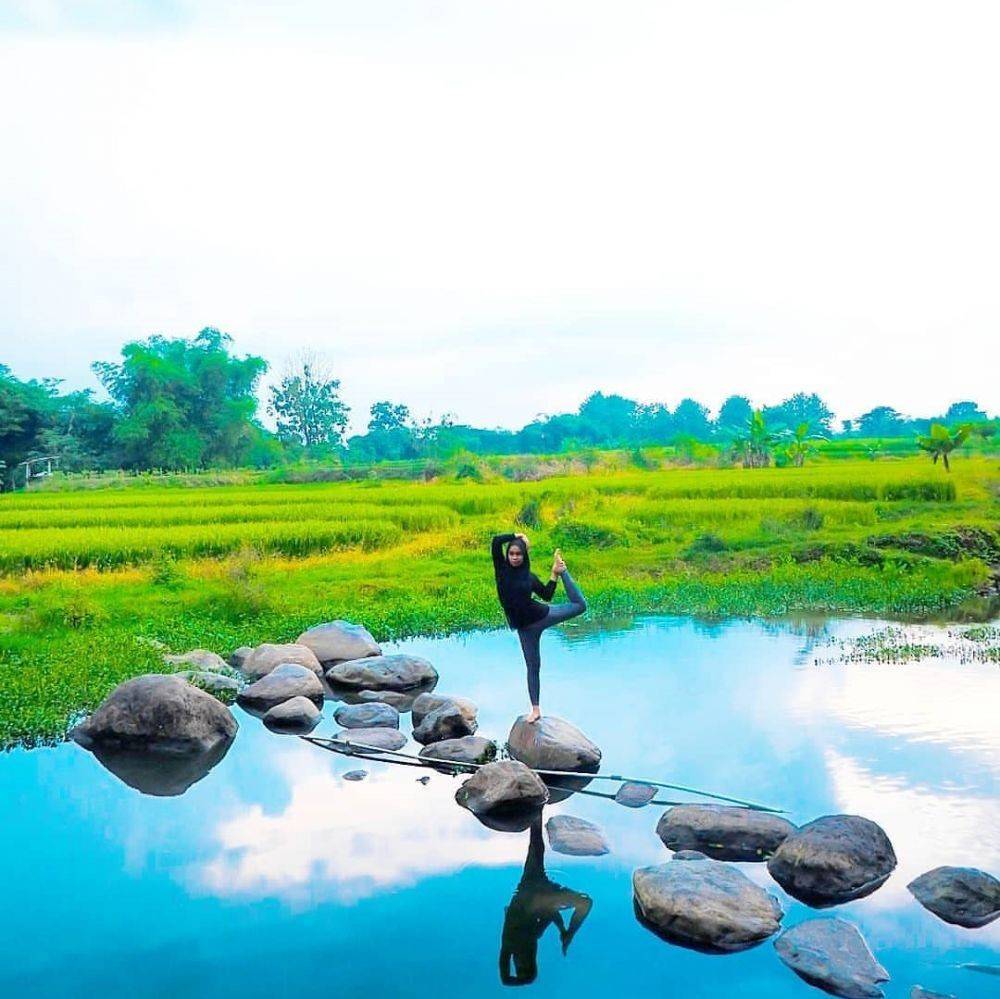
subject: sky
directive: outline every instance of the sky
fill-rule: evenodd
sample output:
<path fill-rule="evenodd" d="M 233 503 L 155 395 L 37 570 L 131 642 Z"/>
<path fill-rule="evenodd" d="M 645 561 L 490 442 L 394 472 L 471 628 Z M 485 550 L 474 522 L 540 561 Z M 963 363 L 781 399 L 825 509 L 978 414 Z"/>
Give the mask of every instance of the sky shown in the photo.
<path fill-rule="evenodd" d="M 960 398 L 1000 412 L 1000 131 L 996 126 L 1000 8 L 993 2 L 746 0 L 364 0 L 169 0 L 165 1 L 5 0 L 0 9 L 0 357 L 20 377 L 60 376 L 71 389 L 97 385 L 89 363 L 116 358 L 123 343 L 155 333 L 187 337 L 210 325 L 232 334 L 235 352 L 262 354 L 279 378 L 287 359 L 308 348 L 327 358 L 360 430 L 373 400 L 404 402 L 417 416 L 449 414 L 474 425 L 519 427 L 541 413 L 572 411 L 594 389 L 672 405 L 691 395 L 715 409 L 732 392 L 769 404 L 800 390 L 819 392 L 842 418 L 888 403 L 911 415 L 938 413 Z"/>

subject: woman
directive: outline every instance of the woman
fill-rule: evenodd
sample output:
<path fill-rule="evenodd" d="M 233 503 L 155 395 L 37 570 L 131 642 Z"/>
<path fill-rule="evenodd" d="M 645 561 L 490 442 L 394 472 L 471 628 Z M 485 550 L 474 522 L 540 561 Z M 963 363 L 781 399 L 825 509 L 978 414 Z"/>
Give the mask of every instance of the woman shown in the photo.
<path fill-rule="evenodd" d="M 517 631 L 527 668 L 527 683 L 531 709 L 525 720 L 534 724 L 541 716 L 539 705 L 540 665 L 540 637 L 546 628 L 582 614 L 588 609 L 586 601 L 568 572 L 559 550 L 555 552 L 550 579 L 544 585 L 530 570 L 527 537 L 522 533 L 510 533 L 493 536 L 492 550 L 497 592 L 509 626 Z M 535 593 L 545 601 L 551 601 L 560 576 L 570 602 L 548 606 L 534 599 Z"/>

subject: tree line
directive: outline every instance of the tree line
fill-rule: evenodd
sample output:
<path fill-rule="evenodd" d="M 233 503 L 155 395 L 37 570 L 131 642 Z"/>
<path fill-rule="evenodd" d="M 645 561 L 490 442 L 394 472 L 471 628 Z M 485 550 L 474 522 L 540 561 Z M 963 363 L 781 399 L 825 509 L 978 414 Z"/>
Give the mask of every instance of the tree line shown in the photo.
<path fill-rule="evenodd" d="M 884 404 L 834 428 L 834 413 L 816 393 L 797 392 L 777 404 L 755 408 L 744 395 L 731 395 L 713 417 L 708 407 L 689 397 L 673 408 L 661 403 L 643 404 L 616 394 L 592 393 L 574 413 L 541 415 L 518 430 L 480 428 L 458 423 L 452 414 L 417 419 L 405 404 L 383 399 L 372 404 L 365 433 L 346 436 L 350 409 L 340 396 L 341 383 L 317 356 L 302 355 L 269 390 L 265 411 L 275 422 L 275 431 L 265 427 L 257 392 L 268 365 L 262 357 L 234 355 L 229 335 L 208 327 L 189 340 L 156 336 L 126 344 L 117 362 L 97 362 L 91 366 L 109 398 L 101 402 L 91 390 L 65 392 L 59 379 L 21 380 L 0 364 L 0 478 L 7 487 L 24 475 L 26 462 L 44 462 L 53 457 L 63 471 L 121 468 L 135 470 L 274 466 L 295 461 L 333 458 L 352 463 L 443 457 L 463 449 L 478 454 L 549 453 L 584 448 L 636 447 L 682 441 L 727 441 L 750 450 L 779 433 L 804 453 L 813 438 L 839 436 L 884 438 L 929 435 L 933 424 L 972 426 L 985 437 L 995 433 L 995 423 L 974 401 L 955 402 L 944 414 L 914 419 Z"/>

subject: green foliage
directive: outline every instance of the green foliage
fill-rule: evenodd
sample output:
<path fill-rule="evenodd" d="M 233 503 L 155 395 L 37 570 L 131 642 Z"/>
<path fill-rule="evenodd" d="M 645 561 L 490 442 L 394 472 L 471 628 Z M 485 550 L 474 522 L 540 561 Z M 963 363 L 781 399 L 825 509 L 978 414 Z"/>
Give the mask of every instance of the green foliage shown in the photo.
<path fill-rule="evenodd" d="M 942 424 L 935 423 L 931 425 L 929 435 L 918 437 L 917 442 L 918 447 L 931 455 L 933 463 L 937 464 L 938 458 L 942 459 L 945 470 L 950 471 L 949 455 L 964 444 L 968 438 L 972 429 L 970 424 L 965 424 L 952 431 Z"/>
<path fill-rule="evenodd" d="M 525 502 L 515 516 L 515 522 L 520 526 L 532 529 L 538 529 L 541 525 L 541 507 L 538 498 L 532 498 Z"/>
<path fill-rule="evenodd" d="M 278 435 L 281 440 L 293 442 L 309 450 L 341 447 L 350 409 L 339 397 L 340 381 L 333 378 L 315 358 L 306 355 L 295 371 L 288 372 L 277 386 L 272 386 L 268 411 L 276 418 Z"/>

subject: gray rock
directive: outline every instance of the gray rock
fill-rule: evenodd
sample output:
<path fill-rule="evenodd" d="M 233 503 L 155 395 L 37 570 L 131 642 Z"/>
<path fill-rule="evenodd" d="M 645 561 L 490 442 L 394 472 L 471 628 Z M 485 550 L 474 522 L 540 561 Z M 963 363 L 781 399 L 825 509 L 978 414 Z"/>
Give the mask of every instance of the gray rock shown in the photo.
<path fill-rule="evenodd" d="M 167 664 L 187 667 L 193 670 L 218 673 L 225 673 L 228 669 L 228 665 L 224 659 L 216 653 L 209 650 L 198 648 L 179 655 L 165 655 L 164 660 Z"/>
<path fill-rule="evenodd" d="M 909 995 L 910 999 L 958 999 L 952 994 L 947 994 L 925 989 L 918 985 L 912 987 Z"/>
<path fill-rule="evenodd" d="M 359 781 L 363 780 L 368 776 L 368 772 L 364 770 L 353 770 L 343 774 L 343 779 L 349 781 Z"/>
<path fill-rule="evenodd" d="M 380 691 L 362 690 L 356 694 L 358 701 L 366 703 L 385 703 L 395 708 L 400 714 L 410 711 L 416 699 L 420 695 L 387 690 Z"/>
<path fill-rule="evenodd" d="M 228 748 L 239 727 L 231 712 L 214 697 L 175 675 L 149 674 L 126 681 L 115 688 L 89 718 L 72 731 L 71 737 L 87 749 L 133 750 L 148 751 L 165 755 L 208 754 L 223 744 Z"/>
<path fill-rule="evenodd" d="M 305 734 L 313 730 L 321 718 L 321 711 L 311 700 L 303 696 L 297 696 L 274 705 L 265 713 L 262 720 L 265 726 L 273 731 L 286 734 Z"/>
<path fill-rule="evenodd" d="M 781 960 L 807 982 L 833 994 L 851 999 L 877 999 L 884 994 L 877 984 L 889 980 L 889 975 L 872 954 L 860 932 L 851 924 L 839 918 L 823 918 L 809 920 L 783 932 L 773 944 Z"/>
<path fill-rule="evenodd" d="M 656 788 L 649 785 L 637 782 L 627 781 L 621 785 L 615 795 L 615 801 L 624 806 L 632 808 L 644 807 L 655 797 Z"/>
<path fill-rule="evenodd" d="M 717 860 L 744 861 L 762 861 L 772 854 L 796 827 L 790 822 L 778 816 L 745 807 L 713 804 L 684 804 L 668 808 L 659 821 L 656 832 L 665 845 L 672 850 L 696 849 Z"/>
<path fill-rule="evenodd" d="M 343 729 L 337 732 L 335 738 L 340 741 L 357 746 L 355 753 L 365 753 L 365 747 L 374 747 L 378 749 L 395 751 L 401 749 L 407 742 L 406 736 L 397 730 L 383 727 L 375 728 Z"/>
<path fill-rule="evenodd" d="M 988 873 L 975 868 L 942 866 L 922 874 L 907 885 L 908 890 L 928 910 L 946 922 L 968 928 L 978 928 L 986 925 L 1000 916 L 1000 881 Z"/>
<path fill-rule="evenodd" d="M 322 704 L 324 697 L 323 687 L 318 677 L 308 668 L 298 664 L 282 664 L 241 692 L 238 697 L 238 703 L 247 709 L 264 712 L 282 702 L 298 696 L 306 697 L 318 705 Z"/>
<path fill-rule="evenodd" d="M 319 677 L 323 676 L 323 670 L 318 660 L 310 648 L 300 644 L 279 644 L 263 643 L 251 651 L 244 661 L 242 672 L 252 681 L 266 676 L 278 666 L 287 663 L 296 663 L 307 668 Z"/>
<path fill-rule="evenodd" d="M 413 730 L 413 738 L 420 743 L 426 744 L 473 735 L 477 726 L 475 721 L 470 722 L 457 704 L 453 702 L 446 703 L 425 715 L 420 722 Z"/>
<path fill-rule="evenodd" d="M 428 744 L 419 753 L 419 757 L 462 763 L 482 763 L 489 762 L 495 758 L 497 748 L 494 742 L 483 737 L 471 735 L 459 738 L 449 739 Z"/>
<path fill-rule="evenodd" d="M 240 671 L 246 659 L 253 651 L 253 648 L 249 646 L 241 646 L 232 652 L 228 658 L 228 665 Z"/>
<path fill-rule="evenodd" d="M 548 799 L 548 792 L 544 784 L 535 773 L 522 763 L 510 760 L 502 760 L 483 766 L 458 789 L 455 796 L 458 803 L 479 816 L 502 816 L 514 813 L 521 814 L 538 811 Z"/>
<path fill-rule="evenodd" d="M 435 683 L 439 675 L 430 662 L 420 657 L 403 654 L 392 654 L 365 657 L 337 663 L 327 671 L 326 676 L 329 682 L 353 689 L 404 691 Z"/>
<path fill-rule="evenodd" d="M 643 923 L 671 942 L 701 950 L 730 952 L 745 949 L 765 939 L 778 930 L 783 913 L 776 899 L 751 881 L 735 867 L 709 858 L 640 868 L 633 872 L 633 889 L 637 915 Z"/>
<path fill-rule="evenodd" d="M 830 905 L 866 896 L 877 889 L 888 877 L 897 864 L 891 843 L 883 830 L 875 823 L 862 817 L 850 815 L 833 815 L 819 818 L 801 827 L 786 838 L 767 862 L 769 872 L 788 893 L 812 906 Z"/>
<path fill-rule="evenodd" d="M 556 852 L 567 855 L 578 856 L 600 856 L 610 852 L 610 848 L 601 828 L 590 821 L 570 815 L 561 814 L 550 817 L 545 826 L 550 847 Z"/>
<path fill-rule="evenodd" d="M 511 756 L 534 769 L 586 772 L 596 771 L 600 765 L 601 751 L 593 742 L 569 722 L 554 716 L 544 716 L 536 723 L 528 723 L 522 715 L 515 721 L 508 738 L 508 745 Z"/>
<path fill-rule="evenodd" d="M 709 859 L 705 854 L 695 850 L 681 850 L 674 853 L 671 858 L 672 861 L 679 861 L 700 860 Z"/>
<path fill-rule="evenodd" d="M 309 647 L 322 665 L 328 666 L 336 662 L 380 655 L 381 649 L 372 636 L 364 627 L 340 619 L 312 627 L 301 634 L 295 642 Z"/>
<path fill-rule="evenodd" d="M 457 705 L 472 727 L 473 732 L 477 725 L 477 717 L 478 709 L 474 702 L 464 697 L 429 692 L 425 692 L 418 695 L 412 705 L 412 717 L 414 726 L 419 725 L 426 715 L 448 703 Z"/>
<path fill-rule="evenodd" d="M 241 688 L 240 682 L 234 677 L 213 672 L 186 670 L 176 674 L 195 686 L 215 696 L 224 703 L 232 703 Z"/>
<path fill-rule="evenodd" d="M 399 728 L 399 712 L 393 707 L 388 704 L 377 702 L 360 704 L 345 704 L 338 707 L 334 715 L 335 722 L 344 728 L 352 729 L 363 728 Z"/>

